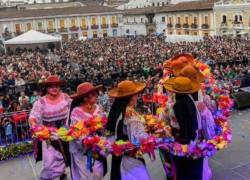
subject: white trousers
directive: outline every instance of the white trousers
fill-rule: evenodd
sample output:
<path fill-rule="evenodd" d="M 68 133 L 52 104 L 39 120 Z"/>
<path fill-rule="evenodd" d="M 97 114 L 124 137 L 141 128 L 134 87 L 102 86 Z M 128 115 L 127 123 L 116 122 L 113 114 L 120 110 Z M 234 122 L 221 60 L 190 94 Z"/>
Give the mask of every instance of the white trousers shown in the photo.
<path fill-rule="evenodd" d="M 203 176 L 202 180 L 210 180 L 212 177 L 212 172 L 209 166 L 209 164 L 208 157 L 205 157 L 203 161 Z"/>
<path fill-rule="evenodd" d="M 122 180 L 150 180 L 150 176 L 147 169 L 145 164 L 141 161 L 137 159 L 131 157 L 125 156 L 123 156 L 120 169 L 121 169 L 121 176 Z"/>
<path fill-rule="evenodd" d="M 102 180 L 103 178 L 103 167 L 102 163 L 96 160 L 93 167 L 93 172 L 90 172 L 87 168 L 87 156 L 83 155 L 79 153 L 72 153 L 71 156 L 71 166 L 72 176 L 73 180 Z"/>
<path fill-rule="evenodd" d="M 42 144 L 42 157 L 43 161 L 42 162 L 43 166 L 40 175 L 40 179 L 43 180 L 55 180 L 60 179 L 60 176 L 64 173 L 65 169 L 65 165 L 63 157 L 61 153 L 54 149 L 51 145 L 47 145 L 45 141 L 43 141 Z"/>

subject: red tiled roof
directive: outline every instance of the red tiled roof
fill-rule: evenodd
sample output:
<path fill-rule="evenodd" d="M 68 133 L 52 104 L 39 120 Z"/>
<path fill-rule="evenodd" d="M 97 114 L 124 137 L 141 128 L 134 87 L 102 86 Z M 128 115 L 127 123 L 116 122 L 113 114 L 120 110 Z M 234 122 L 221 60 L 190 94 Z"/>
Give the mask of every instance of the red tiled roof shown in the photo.
<path fill-rule="evenodd" d="M 196 1 L 192 1 L 188 2 L 182 2 L 172 6 L 167 6 L 161 10 L 164 12 L 171 12 L 188 11 L 195 11 L 208 10 L 212 10 L 213 8 L 213 4 L 212 2 Z"/>
<path fill-rule="evenodd" d="M 211 2 L 193 1 L 189 1 L 191 2 L 183 2 L 173 5 L 169 5 L 161 7 L 157 7 L 139 8 L 129 9 L 125 10 L 125 14 L 132 15 L 139 14 L 143 14 L 151 12 L 153 13 L 162 12 L 162 13 L 167 12 L 174 12 L 191 11 L 199 11 L 208 10 L 212 10 L 213 6 L 213 3 Z"/>
<path fill-rule="evenodd" d="M 66 15 L 83 14 L 101 13 L 118 12 L 123 12 L 121 11 L 110 7 L 102 6 L 83 6 L 81 7 L 72 7 L 60 8 L 44 9 L 40 9 L 22 10 L 18 10 L 15 8 L 11 8 L 3 10 L 0 10 L 0 19 L 18 18 L 35 17 L 54 16 Z"/>
<path fill-rule="evenodd" d="M 105 6 L 93 6 L 71 7 L 57 8 L 45 9 L 41 9 L 19 10 L 15 8 L 0 9 L 0 19 L 19 18 L 35 17 L 58 16 L 80 14 L 88 14 L 116 12 L 120 12 L 129 15 L 140 14 L 166 12 L 174 12 L 191 11 L 195 11 L 212 10 L 213 6 L 213 2 L 192 1 L 190 2 L 184 2 L 173 5 L 171 5 L 160 7 L 154 7 L 140 8 L 128 9 L 123 11 L 113 8 Z"/>

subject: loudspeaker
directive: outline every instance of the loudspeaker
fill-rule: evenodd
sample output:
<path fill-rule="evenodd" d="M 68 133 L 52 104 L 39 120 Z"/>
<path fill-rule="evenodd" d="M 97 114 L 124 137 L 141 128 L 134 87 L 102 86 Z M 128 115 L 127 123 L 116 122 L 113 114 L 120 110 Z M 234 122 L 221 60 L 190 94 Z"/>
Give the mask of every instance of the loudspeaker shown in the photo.
<path fill-rule="evenodd" d="M 248 92 L 237 92 L 239 93 L 234 93 L 231 95 L 234 100 L 234 101 L 236 104 L 236 108 L 239 109 L 250 107 L 250 93 Z"/>

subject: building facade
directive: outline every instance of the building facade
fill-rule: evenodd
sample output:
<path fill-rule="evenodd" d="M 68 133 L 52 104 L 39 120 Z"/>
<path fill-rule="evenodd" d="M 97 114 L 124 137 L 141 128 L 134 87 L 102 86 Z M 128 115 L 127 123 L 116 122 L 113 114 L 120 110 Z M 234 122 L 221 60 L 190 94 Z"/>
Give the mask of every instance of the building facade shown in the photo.
<path fill-rule="evenodd" d="M 128 9 L 124 11 L 123 18 L 123 34 L 126 35 L 130 35 L 134 36 L 139 35 L 146 35 L 152 33 L 157 32 L 157 25 L 155 19 L 155 15 L 154 11 L 155 9 L 148 7 L 150 8 L 142 8 Z"/>
<path fill-rule="evenodd" d="M 250 31 L 250 1 L 248 0 L 229 0 L 227 1 L 223 0 L 225 1 L 220 1 L 214 4 L 214 16 L 216 23 L 215 25 L 216 29 L 216 34 L 219 35 L 226 35 L 241 36 L 248 35 L 249 37 Z"/>
<path fill-rule="evenodd" d="M 140 8 L 130 9 L 126 10 L 123 16 L 123 20 L 124 30 L 125 34 L 136 35 L 145 35 L 149 33 L 154 32 L 159 33 L 157 34 L 163 33 L 167 35 L 192 35 L 211 36 L 215 35 L 215 31 L 214 24 L 215 26 L 213 11 L 213 3 L 207 2 L 203 2 L 199 1 L 197 2 L 185 2 L 179 3 L 175 5 L 170 5 L 162 7 Z"/>
<path fill-rule="evenodd" d="M 176 4 L 172 4 L 164 6 L 153 6 L 141 8 L 136 8 L 121 10 L 106 6 L 98 6 L 78 5 L 74 7 L 67 7 L 65 4 L 60 7 L 51 6 L 50 8 L 39 9 L 39 7 L 34 5 L 24 8 L 21 5 L 16 8 L 8 8 L 0 10 L 0 34 L 6 39 L 16 36 L 31 29 L 51 34 L 56 34 L 61 35 L 65 39 L 73 37 L 85 37 L 90 38 L 111 36 L 109 37 L 128 35 L 136 36 L 137 35 L 147 35 L 152 33 L 170 35 L 198 35 L 202 36 L 227 35 L 241 36 L 250 34 L 250 4 L 249 0 L 232 0 L 214 3 L 210 1 L 201 1 L 183 2 Z"/>
<path fill-rule="evenodd" d="M 117 8 L 122 10 L 126 9 L 143 8 L 150 7 L 158 7 L 165 6 L 170 4 L 170 0 L 130 0 L 129 2 L 122 5 Z"/>
<path fill-rule="evenodd" d="M 13 7 L 18 5 L 29 4 L 38 4 L 53 3 L 58 3 L 71 2 L 74 0 L 0 0 L 0 5 L 2 6 Z"/>
<path fill-rule="evenodd" d="M 0 32 L 5 38 L 9 36 L 13 37 L 14 36 L 21 34 L 32 29 L 41 32 L 52 34 L 59 34 L 65 39 L 72 38 L 85 37 L 90 38 L 112 36 L 122 36 L 121 27 L 122 15 L 121 11 L 111 8 L 107 7 L 95 6 L 88 7 L 87 5 L 82 7 L 76 7 L 66 8 L 52 9 L 20 10 L 6 11 L 0 12 Z"/>
<path fill-rule="evenodd" d="M 184 2 L 176 5 L 175 7 L 164 13 L 166 18 L 167 27 L 166 31 L 166 35 L 170 34 L 179 35 L 194 35 L 207 36 L 211 36 L 215 35 L 215 31 L 214 24 L 215 24 L 213 14 L 213 3 L 205 2 Z"/>

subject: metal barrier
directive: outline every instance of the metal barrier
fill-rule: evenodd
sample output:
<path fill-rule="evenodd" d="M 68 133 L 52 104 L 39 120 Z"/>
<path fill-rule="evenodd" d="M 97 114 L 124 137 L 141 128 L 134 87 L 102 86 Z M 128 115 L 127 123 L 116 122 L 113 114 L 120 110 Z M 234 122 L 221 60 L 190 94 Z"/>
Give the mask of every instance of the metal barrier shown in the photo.
<path fill-rule="evenodd" d="M 1 114 L 0 117 L 0 145 L 3 146 L 7 144 L 13 144 L 26 141 L 31 140 L 31 136 L 28 120 L 29 115 L 29 111 L 18 111 L 20 112 L 16 112 Z"/>

